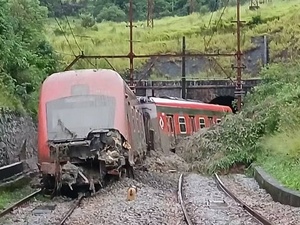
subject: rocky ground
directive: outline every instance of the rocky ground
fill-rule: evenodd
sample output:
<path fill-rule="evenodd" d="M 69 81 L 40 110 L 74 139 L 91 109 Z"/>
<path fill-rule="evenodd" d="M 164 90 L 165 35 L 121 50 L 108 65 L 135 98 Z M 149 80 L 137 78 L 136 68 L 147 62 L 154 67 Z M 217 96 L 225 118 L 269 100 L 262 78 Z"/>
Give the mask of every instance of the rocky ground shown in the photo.
<path fill-rule="evenodd" d="M 0 224 L 5 225 L 51 225 L 59 222 L 62 217 L 69 209 L 73 201 L 61 198 L 57 198 L 50 201 L 39 200 L 35 199 L 27 203 L 22 206 L 15 209 L 12 213 L 7 215 L 0 219 Z"/>
<path fill-rule="evenodd" d="M 102 190 L 94 197 L 83 200 L 83 202 L 80 207 L 76 209 L 66 223 L 68 225 L 73 225 L 86 224 L 84 225 L 101 224 L 103 225 L 108 224 L 126 224 L 130 225 L 141 224 L 156 224 L 177 225 L 184 224 L 180 206 L 177 202 L 177 183 L 179 176 L 178 174 L 161 174 L 137 171 L 136 176 L 136 180 L 127 179 L 127 178 L 120 182 L 115 183 Z M 132 201 L 126 201 L 127 189 L 132 185 L 136 185 L 138 190 L 136 200 Z"/>
<path fill-rule="evenodd" d="M 281 204 L 273 201 L 271 196 L 263 189 L 261 189 L 257 183 L 254 178 L 247 177 L 241 174 L 234 175 L 222 176 L 220 177 L 223 182 L 239 199 L 258 212 L 263 216 L 275 224 L 294 225 L 299 224 L 300 218 L 300 208 L 293 207 Z"/>
<path fill-rule="evenodd" d="M 200 175 L 194 174 L 190 174 L 184 178 L 183 192 L 183 196 L 186 206 L 186 208 L 192 220 L 193 224 L 226 225 L 250 225 L 260 224 L 251 216 L 247 213 L 231 198 L 226 195 L 221 191 L 217 187 L 216 182 L 210 177 L 205 177 Z"/>

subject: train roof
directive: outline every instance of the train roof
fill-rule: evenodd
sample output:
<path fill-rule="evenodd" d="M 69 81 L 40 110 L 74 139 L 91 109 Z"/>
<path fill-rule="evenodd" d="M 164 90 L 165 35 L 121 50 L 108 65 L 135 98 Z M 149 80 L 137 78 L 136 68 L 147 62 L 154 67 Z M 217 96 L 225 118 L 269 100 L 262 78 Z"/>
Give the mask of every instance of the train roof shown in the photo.
<path fill-rule="evenodd" d="M 44 82 L 46 85 L 46 83 L 50 85 L 63 82 L 70 82 L 70 80 L 74 81 L 75 82 L 93 79 L 100 79 L 98 78 L 104 79 L 108 79 L 110 80 L 112 84 L 121 84 L 125 83 L 122 77 L 116 72 L 112 70 L 108 69 L 82 69 L 78 70 L 73 70 L 54 73 L 47 77 Z"/>
<path fill-rule="evenodd" d="M 205 103 L 198 101 L 194 101 L 182 99 L 163 98 L 157 97 L 149 97 L 148 100 L 148 102 L 152 102 L 158 106 L 170 107 L 175 108 L 190 108 L 206 110 L 213 111 L 232 111 L 230 107 L 221 105 L 211 104 Z M 143 98 L 143 102 L 147 102 L 147 100 Z"/>

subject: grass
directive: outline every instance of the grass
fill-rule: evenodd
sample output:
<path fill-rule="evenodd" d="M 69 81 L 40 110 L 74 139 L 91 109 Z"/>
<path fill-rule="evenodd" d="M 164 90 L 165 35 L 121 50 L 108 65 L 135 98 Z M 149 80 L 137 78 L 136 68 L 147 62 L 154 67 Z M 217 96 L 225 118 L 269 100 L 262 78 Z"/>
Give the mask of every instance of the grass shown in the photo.
<path fill-rule="evenodd" d="M 28 195 L 34 191 L 28 184 L 29 180 L 27 179 L 23 179 L 16 182 L 6 186 L 4 186 L 0 188 L 0 211 L 6 208 L 10 205 L 15 203 Z"/>
<path fill-rule="evenodd" d="M 272 175 L 277 179 L 285 186 L 292 189 L 300 191 L 300 181 L 299 177 L 300 163 L 299 159 L 300 153 L 300 141 L 299 137 L 300 133 L 300 129 L 294 132 L 285 132 L 277 134 L 277 135 L 265 138 L 262 142 L 262 146 L 268 153 L 259 159 L 258 162 L 266 171 Z"/>
<path fill-rule="evenodd" d="M 221 10 L 214 14 L 213 21 L 210 29 L 206 28 L 208 24 L 211 14 L 199 15 L 201 14 L 194 14 L 184 17 L 169 17 L 154 21 L 154 29 L 145 27 L 145 21 L 134 23 L 138 27 L 134 29 L 134 40 L 139 42 L 134 42 L 134 52 L 137 54 L 147 54 L 173 52 L 177 52 L 181 51 L 181 44 L 182 36 L 185 35 L 187 39 L 187 49 L 191 52 L 204 52 L 205 49 L 204 40 L 208 41 L 215 26 L 216 22 L 221 14 Z M 242 50 L 252 49 L 253 45 L 249 42 L 252 36 L 267 34 L 271 34 L 272 43 L 270 44 L 271 52 L 271 58 L 274 59 L 285 50 L 294 47 L 293 52 L 298 49 L 300 28 L 299 24 L 300 20 L 300 16 L 298 12 L 300 8 L 297 0 L 284 1 L 280 0 L 273 0 L 273 3 L 262 5 L 258 11 L 249 11 L 248 5 L 242 6 L 241 16 L 243 21 L 251 22 L 255 16 L 260 15 L 262 24 L 252 27 L 250 23 L 243 28 L 242 35 Z M 129 50 L 129 28 L 126 27 L 126 23 L 120 23 L 106 22 L 98 24 L 94 28 L 86 29 L 80 26 L 80 21 L 76 20 L 70 20 L 77 42 L 86 55 L 113 55 L 128 54 Z M 210 52 L 220 50 L 220 52 L 234 52 L 236 44 L 235 25 L 230 21 L 235 20 L 235 8 L 231 7 L 226 9 L 219 27 L 218 32 L 213 35 L 209 46 Z M 55 48 L 57 52 L 61 53 L 66 65 L 70 63 L 74 58 L 65 38 L 61 33 L 57 34 L 58 26 L 54 21 L 50 21 L 47 31 L 48 38 Z M 64 30 L 73 50 L 77 53 L 80 52 L 65 21 L 61 21 Z M 124 71 L 127 69 L 129 64 L 128 60 L 114 59 L 110 61 L 117 71 Z M 135 66 L 140 67 L 146 60 L 135 59 Z M 88 62 L 80 62 L 77 67 L 92 67 Z M 97 62 L 99 67 L 108 67 L 108 64 L 103 60 Z M 230 65 L 230 60 L 223 59 L 222 64 Z"/>

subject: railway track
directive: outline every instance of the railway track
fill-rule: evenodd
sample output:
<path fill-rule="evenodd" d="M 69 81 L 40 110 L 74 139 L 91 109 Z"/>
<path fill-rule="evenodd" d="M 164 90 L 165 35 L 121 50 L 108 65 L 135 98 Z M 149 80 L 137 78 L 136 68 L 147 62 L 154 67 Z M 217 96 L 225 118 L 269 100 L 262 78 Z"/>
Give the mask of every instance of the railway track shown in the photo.
<path fill-rule="evenodd" d="M 183 214 L 185 222 L 186 220 L 187 225 L 193 225 L 193 222 L 192 224 L 191 219 L 187 212 L 183 199 L 183 186 L 182 188 L 183 180 L 183 174 L 181 174 L 179 178 L 178 185 L 178 201 L 179 201 Z"/>
<path fill-rule="evenodd" d="M 38 200 L 38 201 L 29 203 L 34 196 L 40 194 L 42 190 L 39 189 L 17 202 L 7 208 L 0 213 L 0 218 L 5 220 L 0 222 L 2 224 L 24 224 L 25 221 L 29 220 L 31 224 L 42 224 L 46 225 L 47 224 L 64 225 L 67 220 L 72 214 L 76 208 L 80 205 L 81 201 L 84 199 L 85 195 L 81 195 L 76 199 L 70 202 L 66 201 L 59 202 L 58 200 L 51 200 L 50 207 L 51 209 L 51 204 L 57 205 L 60 204 L 60 207 L 56 211 L 54 216 L 50 216 L 51 213 L 43 213 L 43 211 L 47 211 L 47 207 L 49 207 L 49 203 L 42 201 Z M 39 211 L 38 213 L 34 213 L 35 210 Z M 28 203 L 25 207 L 25 203 Z M 51 211 L 55 211 L 53 208 Z M 48 217 L 44 215 L 48 214 Z"/>
<path fill-rule="evenodd" d="M 256 211 L 251 208 L 245 203 L 243 202 L 239 199 L 226 187 L 217 174 L 214 174 L 213 178 L 214 178 L 215 183 L 219 189 L 221 189 L 224 193 L 235 201 L 238 205 L 255 219 L 258 223 L 258 224 L 269 225 L 274 225 L 271 222 L 261 215 Z M 193 220 L 193 216 L 189 211 L 186 206 L 186 204 L 183 198 L 183 194 L 184 190 L 183 185 L 184 180 L 184 176 L 185 175 L 181 174 L 178 181 L 178 200 L 181 206 L 182 211 L 184 216 L 184 219 L 187 225 L 192 225 L 196 224 Z M 213 221 L 212 224 L 216 224 Z M 248 224 L 243 222 L 242 224 Z M 254 223 L 249 223 L 252 224 Z"/>
<path fill-rule="evenodd" d="M 8 214 L 9 213 L 11 213 L 15 208 L 19 207 L 30 200 L 37 195 L 41 193 L 41 191 L 43 190 L 39 189 L 34 192 L 28 195 L 19 201 L 6 208 L 6 209 L 0 212 L 0 218 Z"/>
<path fill-rule="evenodd" d="M 74 211 L 80 204 L 84 197 L 84 195 L 82 195 L 77 198 L 79 199 L 74 200 L 74 202 L 71 206 L 67 212 L 61 219 L 57 224 L 58 225 L 64 225 L 66 221 L 71 215 Z"/>
<path fill-rule="evenodd" d="M 243 202 L 232 193 L 224 184 L 216 173 L 215 172 L 214 177 L 215 179 L 217 184 L 223 192 L 224 192 L 232 198 L 242 206 L 245 210 L 259 221 L 264 225 L 273 225 L 273 223 L 272 223 L 256 211 L 251 208 L 245 203 Z"/>

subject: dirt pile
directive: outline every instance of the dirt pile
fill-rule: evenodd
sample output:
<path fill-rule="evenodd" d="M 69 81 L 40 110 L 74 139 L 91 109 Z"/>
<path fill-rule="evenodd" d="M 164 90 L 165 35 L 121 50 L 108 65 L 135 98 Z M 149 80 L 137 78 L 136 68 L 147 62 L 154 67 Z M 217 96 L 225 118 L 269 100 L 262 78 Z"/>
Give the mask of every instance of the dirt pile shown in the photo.
<path fill-rule="evenodd" d="M 158 151 L 151 151 L 149 156 L 146 159 L 143 164 L 143 167 L 150 171 L 159 172 L 163 173 L 172 171 L 177 172 L 185 172 L 189 170 L 189 165 L 185 162 L 186 161 L 176 154 L 172 153 L 173 152 L 166 153 Z"/>

